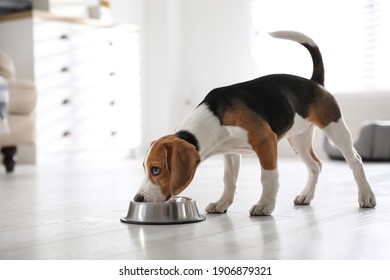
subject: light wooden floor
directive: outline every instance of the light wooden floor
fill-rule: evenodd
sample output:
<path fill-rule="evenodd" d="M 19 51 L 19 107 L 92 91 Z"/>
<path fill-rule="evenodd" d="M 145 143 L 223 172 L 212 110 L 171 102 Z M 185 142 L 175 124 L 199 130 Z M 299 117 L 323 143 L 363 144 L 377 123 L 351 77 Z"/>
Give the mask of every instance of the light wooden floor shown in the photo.
<path fill-rule="evenodd" d="M 390 164 L 366 164 L 366 170 L 376 192 L 378 205 L 376 209 L 358 209 L 357 192 L 349 167 L 343 162 L 325 162 L 317 191 L 317 195 L 311 206 L 299 207 L 293 205 L 293 199 L 303 186 L 306 178 L 306 170 L 303 164 L 295 160 L 283 160 L 279 162 L 281 187 L 274 216 L 268 217 L 250 217 L 248 212 L 252 204 L 258 200 L 260 194 L 258 165 L 255 159 L 244 157 L 235 202 L 227 214 L 217 215 L 207 215 L 206 221 L 194 224 L 157 226 L 145 225 L 132 225 L 120 223 L 119 219 L 127 213 L 128 204 L 143 178 L 142 160 L 98 165 L 30 166 L 18 166 L 16 172 L 10 176 L 0 172 L 0 259 L 390 259 Z M 201 165 L 192 184 L 183 194 L 195 199 L 202 214 L 209 201 L 217 200 L 222 190 L 222 162 L 220 158 L 207 160 Z"/>

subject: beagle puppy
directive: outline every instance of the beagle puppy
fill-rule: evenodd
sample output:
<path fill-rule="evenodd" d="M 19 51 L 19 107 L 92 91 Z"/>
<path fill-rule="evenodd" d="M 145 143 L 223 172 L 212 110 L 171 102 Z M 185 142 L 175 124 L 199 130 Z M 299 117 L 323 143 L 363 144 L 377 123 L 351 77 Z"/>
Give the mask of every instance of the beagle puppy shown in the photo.
<path fill-rule="evenodd" d="M 341 151 L 352 171 L 358 188 L 358 201 L 361 208 L 374 208 L 376 204 L 375 196 L 366 177 L 361 158 L 354 148 L 351 136 L 335 98 L 324 87 L 324 69 L 321 52 L 313 40 L 302 33 L 290 31 L 278 31 L 269 34 L 275 38 L 292 40 L 304 46 L 311 55 L 314 67 L 311 80 L 297 76 L 284 74 L 268 75 L 249 81 L 213 89 L 195 109 L 183 121 L 172 135 L 164 136 L 151 144 L 143 164 L 145 169 L 146 177 L 134 198 L 135 202 L 164 202 L 172 196 L 180 193 L 189 185 L 193 178 L 197 167 L 201 162 L 214 155 L 224 154 L 224 189 L 222 195 L 216 202 L 210 203 L 206 209 L 207 213 L 225 213 L 233 202 L 240 163 L 240 155 L 246 153 L 255 153 L 260 161 L 262 191 L 259 199 L 250 210 L 250 215 L 255 216 L 269 215 L 273 212 L 279 187 L 277 157 L 277 145 L 279 140 L 285 137 L 291 146 L 307 166 L 308 176 L 306 186 L 293 202 L 297 205 L 308 205 L 314 197 L 316 185 L 322 166 L 312 147 L 313 132 L 315 127 L 320 128 Z"/>

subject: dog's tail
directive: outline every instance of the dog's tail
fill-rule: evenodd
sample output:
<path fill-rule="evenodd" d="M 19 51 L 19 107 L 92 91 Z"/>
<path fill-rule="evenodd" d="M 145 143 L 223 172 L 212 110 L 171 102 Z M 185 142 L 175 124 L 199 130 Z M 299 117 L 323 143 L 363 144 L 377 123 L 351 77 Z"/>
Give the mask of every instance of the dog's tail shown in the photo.
<path fill-rule="evenodd" d="M 291 40 L 299 43 L 305 47 L 310 53 L 312 58 L 313 64 L 313 71 L 311 79 L 312 80 L 324 86 L 324 67 L 323 63 L 322 56 L 318 47 L 312 39 L 306 35 L 302 33 L 294 31 L 277 31 L 275 32 L 269 32 L 270 35 L 275 38 Z"/>

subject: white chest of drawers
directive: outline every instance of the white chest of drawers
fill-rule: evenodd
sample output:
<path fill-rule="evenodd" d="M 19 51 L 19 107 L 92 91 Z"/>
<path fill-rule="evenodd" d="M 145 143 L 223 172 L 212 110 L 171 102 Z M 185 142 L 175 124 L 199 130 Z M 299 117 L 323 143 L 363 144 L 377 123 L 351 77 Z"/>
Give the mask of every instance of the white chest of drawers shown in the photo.
<path fill-rule="evenodd" d="M 36 113 L 37 135 L 36 154 L 38 163 L 93 161 L 115 159 L 128 157 L 135 153 L 141 138 L 140 85 L 139 34 L 136 28 L 130 25 L 121 25 L 105 26 L 53 17 L 41 13 L 37 15 L 33 13 L 31 18 L 33 45 L 32 70 L 38 93 L 38 101 Z M 14 37 L 15 44 L 24 44 Z"/>

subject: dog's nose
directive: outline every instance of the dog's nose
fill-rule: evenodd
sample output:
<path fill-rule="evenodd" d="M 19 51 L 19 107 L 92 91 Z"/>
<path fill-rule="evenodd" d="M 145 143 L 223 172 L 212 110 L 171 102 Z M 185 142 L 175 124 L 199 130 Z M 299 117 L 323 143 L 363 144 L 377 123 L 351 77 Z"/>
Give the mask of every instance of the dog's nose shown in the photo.
<path fill-rule="evenodd" d="M 144 202 L 144 196 L 139 194 L 138 194 L 134 197 L 134 201 L 137 202 Z"/>

